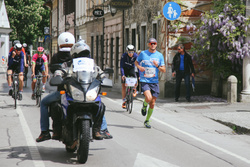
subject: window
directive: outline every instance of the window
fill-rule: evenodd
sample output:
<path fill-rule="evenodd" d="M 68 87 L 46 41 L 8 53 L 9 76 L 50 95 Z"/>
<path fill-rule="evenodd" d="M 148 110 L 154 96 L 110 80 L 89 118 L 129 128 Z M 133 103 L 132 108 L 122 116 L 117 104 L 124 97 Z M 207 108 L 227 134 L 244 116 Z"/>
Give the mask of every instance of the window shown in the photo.
<path fill-rule="evenodd" d="M 96 36 L 96 63 L 99 67 L 99 36 Z"/>
<path fill-rule="evenodd" d="M 113 50 L 114 42 L 114 38 L 111 38 L 110 49 L 110 67 L 113 68 L 113 55 L 114 51 Z"/>
<path fill-rule="evenodd" d="M 101 69 L 105 68 L 103 67 L 104 61 L 103 63 L 104 59 L 104 37 L 105 36 L 101 35 L 101 42 L 100 40 L 101 44 L 101 60 L 100 58 L 101 67 L 100 65 Z"/>
<path fill-rule="evenodd" d="M 125 31 L 125 49 L 128 44 L 129 46 L 129 28 L 126 28 Z"/>
<path fill-rule="evenodd" d="M 94 36 L 91 36 L 91 58 L 94 58 Z"/>
<path fill-rule="evenodd" d="M 147 26 L 141 26 L 141 48 L 139 49 L 144 50 L 146 49 L 147 38 L 146 27 Z"/>
<path fill-rule="evenodd" d="M 158 36 L 158 32 L 157 23 L 153 23 L 152 26 L 152 37 L 156 39 L 157 41 Z"/>
<path fill-rule="evenodd" d="M 136 29 L 132 29 L 132 46 L 133 44 L 135 48 L 136 46 Z"/>
<path fill-rule="evenodd" d="M 119 72 L 119 62 L 118 64 L 119 60 L 119 37 L 116 37 L 116 55 L 115 66 L 116 74 L 115 72 L 116 76 L 116 79 L 118 79 L 119 75 L 118 76 Z"/>
<path fill-rule="evenodd" d="M 71 1 L 73 0 L 64 0 L 64 15 L 67 15 L 71 13 L 75 12 L 75 0 Z"/>

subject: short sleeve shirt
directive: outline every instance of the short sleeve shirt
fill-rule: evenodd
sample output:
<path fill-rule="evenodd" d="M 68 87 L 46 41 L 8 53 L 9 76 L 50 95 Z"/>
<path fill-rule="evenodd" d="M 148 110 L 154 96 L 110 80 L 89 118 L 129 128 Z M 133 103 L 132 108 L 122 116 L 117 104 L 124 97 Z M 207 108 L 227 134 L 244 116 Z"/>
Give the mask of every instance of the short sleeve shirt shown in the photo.
<path fill-rule="evenodd" d="M 35 65 L 40 67 L 44 65 L 45 64 L 47 64 L 47 57 L 44 53 L 42 56 L 43 57 L 39 57 L 37 53 L 33 55 L 32 60 L 32 64 L 37 64 Z"/>
<path fill-rule="evenodd" d="M 155 53 L 152 53 L 147 50 L 144 51 L 143 50 L 139 56 L 138 55 L 137 61 L 139 64 L 141 66 L 145 68 L 145 70 L 144 72 L 140 72 L 140 82 L 151 83 L 157 83 L 159 82 L 158 75 L 159 69 L 153 64 L 153 60 L 157 61 L 157 62 L 159 66 L 163 66 L 165 65 L 163 56 L 160 52 L 156 51 Z"/>

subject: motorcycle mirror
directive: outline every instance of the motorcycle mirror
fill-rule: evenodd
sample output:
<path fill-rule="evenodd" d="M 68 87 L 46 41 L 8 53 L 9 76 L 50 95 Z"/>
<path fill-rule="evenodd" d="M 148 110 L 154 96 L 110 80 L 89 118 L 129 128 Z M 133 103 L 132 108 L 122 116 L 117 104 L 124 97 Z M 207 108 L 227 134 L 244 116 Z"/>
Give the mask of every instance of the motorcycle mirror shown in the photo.
<path fill-rule="evenodd" d="M 61 77 L 62 76 L 57 76 L 50 79 L 50 85 L 53 86 L 58 86 L 62 84 L 63 80 Z"/>
<path fill-rule="evenodd" d="M 112 88 L 113 85 L 112 80 L 108 79 L 109 78 L 104 78 L 102 81 L 101 85 L 104 87 L 107 87 Z"/>

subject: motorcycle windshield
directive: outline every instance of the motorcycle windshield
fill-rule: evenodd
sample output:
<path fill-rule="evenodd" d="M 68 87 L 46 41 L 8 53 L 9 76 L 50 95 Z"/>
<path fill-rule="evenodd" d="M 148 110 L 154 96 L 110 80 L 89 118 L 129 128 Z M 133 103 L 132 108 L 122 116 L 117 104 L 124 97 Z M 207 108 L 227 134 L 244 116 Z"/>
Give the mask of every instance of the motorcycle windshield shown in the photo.
<path fill-rule="evenodd" d="M 88 84 L 92 82 L 93 82 L 97 75 L 96 68 L 94 62 L 94 60 L 90 58 L 75 58 L 77 59 L 73 59 L 73 65 L 72 63 L 73 69 L 73 75 L 77 80 L 79 83 L 84 84 Z"/>

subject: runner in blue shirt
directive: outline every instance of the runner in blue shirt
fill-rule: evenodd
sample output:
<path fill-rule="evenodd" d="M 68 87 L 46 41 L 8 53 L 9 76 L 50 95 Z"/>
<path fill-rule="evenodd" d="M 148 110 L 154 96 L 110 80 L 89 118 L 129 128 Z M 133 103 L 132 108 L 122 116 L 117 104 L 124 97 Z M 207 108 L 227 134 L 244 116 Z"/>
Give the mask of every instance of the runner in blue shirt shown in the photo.
<path fill-rule="evenodd" d="M 135 69 L 135 64 L 134 64 L 138 56 L 135 52 L 135 49 L 133 45 L 129 45 L 126 47 L 126 51 L 128 51 L 124 53 L 121 58 L 120 63 L 121 76 L 122 76 L 121 80 L 122 86 L 122 100 L 123 98 L 122 108 L 126 109 L 124 108 L 126 108 L 125 100 L 126 92 L 125 81 L 127 76 L 136 78 Z M 134 89 L 133 97 L 134 96 L 135 98 L 136 94 L 136 89 Z"/>
<path fill-rule="evenodd" d="M 144 93 L 145 99 L 143 103 L 143 106 L 141 110 L 142 115 L 144 116 L 147 114 L 146 120 L 145 120 L 144 124 L 146 128 L 151 128 L 151 125 L 149 124 L 149 120 L 153 112 L 154 106 L 157 98 L 159 94 L 159 86 L 158 82 L 159 82 L 158 76 L 158 72 L 164 72 L 165 74 L 166 70 L 163 56 L 160 52 L 156 51 L 157 43 L 156 39 L 152 38 L 151 37 L 148 41 L 148 45 L 149 49 L 141 52 L 141 54 L 140 54 L 135 62 L 135 64 L 140 71 L 140 80 L 143 93 Z M 147 112 L 147 107 L 149 103 L 149 108 Z"/>

